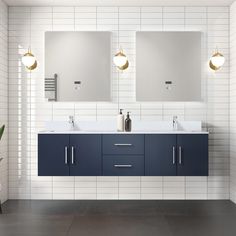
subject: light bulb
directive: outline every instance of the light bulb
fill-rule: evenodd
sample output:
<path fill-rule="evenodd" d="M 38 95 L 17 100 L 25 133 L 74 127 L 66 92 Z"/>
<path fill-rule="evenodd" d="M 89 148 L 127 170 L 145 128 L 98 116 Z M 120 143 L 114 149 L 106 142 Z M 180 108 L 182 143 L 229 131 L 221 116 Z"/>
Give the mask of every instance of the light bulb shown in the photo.
<path fill-rule="evenodd" d="M 212 65 L 216 67 L 220 67 L 225 63 L 225 59 L 224 57 L 221 53 L 217 52 L 211 57 L 211 63 L 214 64 Z"/>
<path fill-rule="evenodd" d="M 114 56 L 113 60 L 114 64 L 118 67 L 124 67 L 122 66 L 126 65 L 127 61 L 127 58 L 125 54 L 121 51 L 120 51 Z"/>

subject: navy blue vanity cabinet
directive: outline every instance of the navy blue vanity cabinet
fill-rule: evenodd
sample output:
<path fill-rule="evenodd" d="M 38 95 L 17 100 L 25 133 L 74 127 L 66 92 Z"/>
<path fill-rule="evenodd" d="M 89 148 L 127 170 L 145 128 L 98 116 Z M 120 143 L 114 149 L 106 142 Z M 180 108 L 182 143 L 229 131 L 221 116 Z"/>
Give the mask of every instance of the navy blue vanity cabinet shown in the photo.
<path fill-rule="evenodd" d="M 38 175 L 41 176 L 127 176 L 208 176 L 208 134 L 125 134 L 38 134 Z"/>
<path fill-rule="evenodd" d="M 149 135 L 145 135 L 145 175 L 148 176 L 176 176 L 177 172 L 177 168 L 176 163 L 177 159 L 176 152 L 176 135 L 168 134 L 147 134 Z"/>
<path fill-rule="evenodd" d="M 69 135 L 59 134 L 39 134 L 38 137 L 38 175 L 41 176 L 68 176 L 69 174 Z"/>
<path fill-rule="evenodd" d="M 177 154 L 178 158 L 177 165 L 177 174 L 180 176 L 208 176 L 208 135 L 206 134 L 185 134 L 181 135 L 177 135 Z"/>
<path fill-rule="evenodd" d="M 101 152 L 102 145 L 102 141 L 101 135 L 93 134 L 79 134 L 81 135 L 73 134 L 75 135 L 70 135 L 70 175 L 73 176 L 98 176 L 102 175 L 102 150 Z"/>
<path fill-rule="evenodd" d="M 145 175 L 150 176 L 208 176 L 208 134 L 184 134 L 180 135 L 170 134 L 154 134 L 152 135 L 145 135 Z"/>
<path fill-rule="evenodd" d="M 102 150 L 103 154 L 103 176 L 144 176 L 144 134 L 104 134 L 103 137 L 103 146 Z"/>

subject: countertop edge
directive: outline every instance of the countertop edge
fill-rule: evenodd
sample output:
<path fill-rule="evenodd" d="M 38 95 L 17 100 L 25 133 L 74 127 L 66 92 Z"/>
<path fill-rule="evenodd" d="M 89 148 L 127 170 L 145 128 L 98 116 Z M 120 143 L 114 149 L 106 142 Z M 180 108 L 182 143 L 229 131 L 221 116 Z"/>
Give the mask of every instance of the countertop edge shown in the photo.
<path fill-rule="evenodd" d="M 40 134 L 116 134 L 120 135 L 125 134 L 131 135 L 132 134 L 209 134 L 209 132 L 205 131 L 168 131 L 164 132 L 166 131 L 138 131 L 124 132 L 106 131 L 69 131 L 41 131 L 37 133 Z"/>

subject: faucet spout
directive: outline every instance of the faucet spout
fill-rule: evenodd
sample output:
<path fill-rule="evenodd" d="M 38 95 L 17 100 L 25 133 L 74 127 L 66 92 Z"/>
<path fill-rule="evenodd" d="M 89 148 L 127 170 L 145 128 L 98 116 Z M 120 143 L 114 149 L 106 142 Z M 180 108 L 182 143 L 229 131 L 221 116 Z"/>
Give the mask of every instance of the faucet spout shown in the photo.
<path fill-rule="evenodd" d="M 178 119 L 177 121 L 178 117 L 177 116 L 173 116 L 173 130 L 177 130 L 178 128 Z"/>
<path fill-rule="evenodd" d="M 68 121 L 71 126 L 71 127 L 73 130 L 75 126 L 74 117 L 73 116 L 69 116 L 69 121 Z"/>

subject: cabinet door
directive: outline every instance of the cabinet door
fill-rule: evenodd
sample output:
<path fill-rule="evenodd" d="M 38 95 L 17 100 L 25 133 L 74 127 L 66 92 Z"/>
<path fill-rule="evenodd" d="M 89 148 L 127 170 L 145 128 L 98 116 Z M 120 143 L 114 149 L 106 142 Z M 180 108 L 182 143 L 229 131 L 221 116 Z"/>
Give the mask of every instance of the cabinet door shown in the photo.
<path fill-rule="evenodd" d="M 69 174 L 69 135 L 51 134 L 39 134 L 38 137 L 38 175 L 41 176 L 68 176 Z"/>
<path fill-rule="evenodd" d="M 176 174 L 176 135 L 162 134 L 152 134 L 148 135 L 145 135 L 145 175 L 148 176 L 175 176 Z"/>
<path fill-rule="evenodd" d="M 207 176 L 208 174 L 208 135 L 202 134 L 186 134 L 182 135 L 177 135 L 178 156 L 177 169 L 177 174 L 180 176 Z"/>
<path fill-rule="evenodd" d="M 100 176 L 102 173 L 102 168 L 101 141 L 101 135 L 85 134 L 76 134 L 74 135 L 70 135 L 70 159 L 71 157 L 70 166 L 70 175 L 73 176 Z"/>

